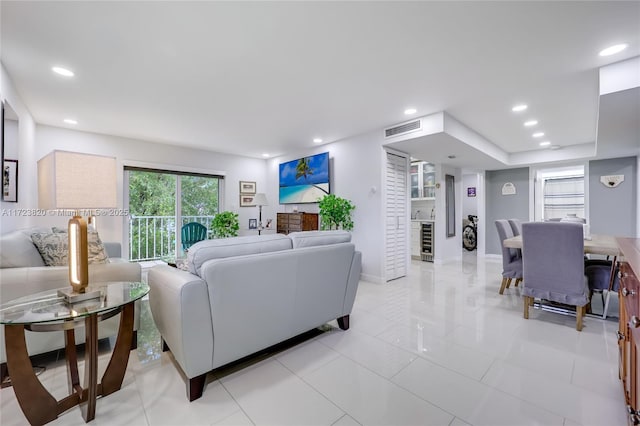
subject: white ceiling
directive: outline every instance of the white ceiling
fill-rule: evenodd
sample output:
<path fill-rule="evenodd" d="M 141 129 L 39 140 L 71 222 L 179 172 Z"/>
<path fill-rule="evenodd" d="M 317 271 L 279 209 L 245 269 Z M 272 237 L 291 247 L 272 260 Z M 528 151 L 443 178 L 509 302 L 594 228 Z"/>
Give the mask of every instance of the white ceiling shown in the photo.
<path fill-rule="evenodd" d="M 444 111 L 510 154 L 540 149 L 531 129 L 522 126 L 525 119 L 536 118 L 547 139 L 560 146 L 594 143 L 596 139 L 598 107 L 598 67 L 640 55 L 640 2 L 284 2 L 15 2 L 1 1 L 1 59 L 22 98 L 38 123 L 69 128 L 62 120 L 69 117 L 77 119 L 81 130 L 259 157 L 264 153 L 277 155 L 311 146 L 315 136 L 330 142 L 382 128 L 410 119 L 402 113 L 407 106 L 418 109 L 416 117 Z M 606 58 L 598 57 L 599 50 L 622 41 L 631 45 L 623 53 Z M 67 66 L 77 74 L 69 80 L 49 71 L 53 65 Z M 510 108 L 519 101 L 529 104 L 529 111 L 515 115 Z M 612 152 L 629 152 L 613 147 Z"/>

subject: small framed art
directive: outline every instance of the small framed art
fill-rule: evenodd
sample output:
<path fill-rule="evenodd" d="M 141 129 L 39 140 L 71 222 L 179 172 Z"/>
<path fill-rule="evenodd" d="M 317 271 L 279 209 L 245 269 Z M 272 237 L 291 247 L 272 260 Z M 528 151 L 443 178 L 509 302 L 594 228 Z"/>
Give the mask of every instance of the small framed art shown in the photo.
<path fill-rule="evenodd" d="M 18 161 L 16 160 L 5 159 L 3 163 L 3 181 L 2 200 L 6 202 L 18 202 Z"/>
<path fill-rule="evenodd" d="M 254 199 L 255 195 L 251 194 L 240 194 L 240 204 L 239 202 L 240 207 L 254 207 L 255 205 Z"/>
<path fill-rule="evenodd" d="M 249 219 L 249 229 L 257 229 L 257 219 Z"/>
<path fill-rule="evenodd" d="M 256 192 L 256 182 L 250 181 L 240 181 L 239 184 L 240 188 L 239 192 L 242 194 L 255 194 Z"/>

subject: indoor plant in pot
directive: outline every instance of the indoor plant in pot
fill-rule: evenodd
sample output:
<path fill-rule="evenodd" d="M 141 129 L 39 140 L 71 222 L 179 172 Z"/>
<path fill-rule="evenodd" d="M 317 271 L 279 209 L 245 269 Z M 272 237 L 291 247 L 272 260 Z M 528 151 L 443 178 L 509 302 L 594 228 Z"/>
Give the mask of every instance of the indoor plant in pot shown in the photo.
<path fill-rule="evenodd" d="M 321 218 L 321 230 L 341 229 L 351 231 L 354 225 L 351 217 L 351 213 L 355 208 L 351 201 L 332 194 L 325 196 L 319 200 L 319 214 Z"/>
<path fill-rule="evenodd" d="M 211 223 L 211 227 L 214 238 L 224 238 L 238 236 L 239 226 L 238 214 L 230 211 L 223 211 L 216 214 Z"/>

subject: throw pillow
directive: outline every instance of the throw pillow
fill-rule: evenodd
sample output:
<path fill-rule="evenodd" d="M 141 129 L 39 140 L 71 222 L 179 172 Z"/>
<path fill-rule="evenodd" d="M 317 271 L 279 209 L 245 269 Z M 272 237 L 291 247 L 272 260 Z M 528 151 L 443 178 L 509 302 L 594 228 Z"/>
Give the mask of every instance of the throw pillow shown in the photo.
<path fill-rule="evenodd" d="M 52 233 L 35 233 L 30 236 L 44 261 L 46 266 L 68 266 L 68 239 L 67 232 L 56 232 Z M 90 264 L 99 263 L 108 263 L 108 258 L 104 246 L 97 232 L 93 231 L 88 231 L 88 260 Z"/>

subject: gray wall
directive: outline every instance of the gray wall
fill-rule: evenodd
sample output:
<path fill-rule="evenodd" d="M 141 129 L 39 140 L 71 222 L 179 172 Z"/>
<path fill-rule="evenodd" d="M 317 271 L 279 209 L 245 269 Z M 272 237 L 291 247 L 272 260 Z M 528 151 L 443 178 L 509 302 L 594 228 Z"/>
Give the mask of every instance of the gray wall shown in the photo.
<path fill-rule="evenodd" d="M 505 170 L 489 171 L 486 172 L 486 226 L 487 230 L 486 241 L 486 254 L 501 254 L 501 248 L 498 236 L 494 222 L 498 219 L 507 219 L 516 218 L 525 222 L 529 220 L 529 168 L 518 168 Z M 510 182 L 514 184 L 516 188 L 516 195 L 502 195 L 502 187 L 506 182 Z"/>
<path fill-rule="evenodd" d="M 638 185 L 637 172 L 637 157 L 627 157 L 602 160 L 589 161 L 589 219 L 591 232 L 597 234 L 606 234 L 618 236 L 632 237 L 636 235 Z M 606 187 L 600 182 L 600 176 L 615 175 L 624 174 L 624 182 L 614 188 Z"/>

